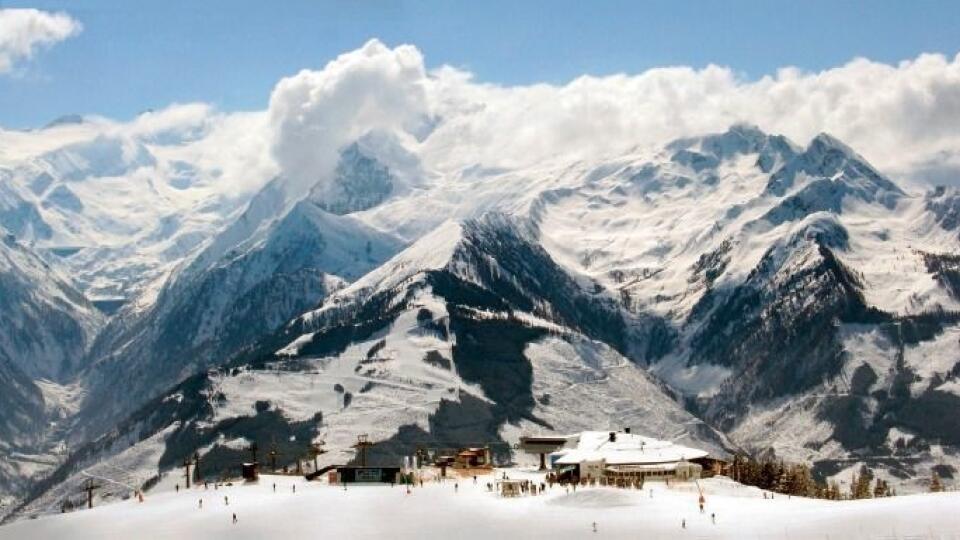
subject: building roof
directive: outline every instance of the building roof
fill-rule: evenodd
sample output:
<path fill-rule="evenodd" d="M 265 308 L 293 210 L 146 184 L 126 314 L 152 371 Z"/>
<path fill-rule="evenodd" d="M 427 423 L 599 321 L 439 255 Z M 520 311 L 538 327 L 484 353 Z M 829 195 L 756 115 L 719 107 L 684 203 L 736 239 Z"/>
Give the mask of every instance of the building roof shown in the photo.
<path fill-rule="evenodd" d="M 588 462 L 603 462 L 608 465 L 638 465 L 665 464 L 706 457 L 709 452 L 676 444 L 670 441 L 665 441 L 639 435 L 616 432 L 614 441 L 610 441 L 610 432 L 587 431 L 576 437 L 575 447 L 561 450 L 551 455 L 559 456 L 554 462 L 561 465 Z"/>

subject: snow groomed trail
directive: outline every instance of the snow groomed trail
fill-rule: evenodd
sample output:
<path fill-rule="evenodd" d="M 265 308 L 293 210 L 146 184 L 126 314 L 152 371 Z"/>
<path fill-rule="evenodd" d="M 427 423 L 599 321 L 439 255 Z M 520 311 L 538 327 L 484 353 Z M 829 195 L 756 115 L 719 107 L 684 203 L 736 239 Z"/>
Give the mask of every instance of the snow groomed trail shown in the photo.
<path fill-rule="evenodd" d="M 480 476 L 476 485 L 471 478 L 449 479 L 442 483 L 429 482 L 407 494 L 404 487 L 350 485 L 346 490 L 341 486 L 305 482 L 302 478 L 264 475 L 257 484 L 159 491 L 147 494 L 145 502 L 139 504 L 135 499 L 66 514 L 25 520 L 0 528 L 0 539 L 197 539 L 224 538 L 237 539 L 322 537 L 342 539 L 363 538 L 458 538 L 463 539 L 518 538 L 571 539 L 577 538 L 712 539 L 960 539 L 960 493 L 925 494 L 871 500 L 832 502 L 782 496 L 764 500 L 762 491 L 719 478 L 700 481 L 707 500 L 702 515 L 697 508 L 697 487 L 691 483 L 671 487 L 651 482 L 641 491 L 610 488 L 579 488 L 575 493 L 557 485 L 542 495 L 507 499 L 488 492 L 486 486 L 495 476 Z M 509 469 L 511 478 L 528 477 L 540 481 L 543 476 Z"/>

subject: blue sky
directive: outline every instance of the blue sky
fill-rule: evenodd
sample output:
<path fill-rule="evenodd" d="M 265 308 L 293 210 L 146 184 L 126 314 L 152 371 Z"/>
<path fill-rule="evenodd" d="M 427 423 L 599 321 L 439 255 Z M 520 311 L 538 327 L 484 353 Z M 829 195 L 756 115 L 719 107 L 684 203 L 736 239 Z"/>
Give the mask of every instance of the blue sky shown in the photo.
<path fill-rule="evenodd" d="M 514 84 L 537 82 L 563 83 L 581 74 L 636 73 L 655 66 L 721 64 L 754 79 L 788 64 L 812 71 L 837 66 L 857 56 L 893 63 L 928 51 L 954 55 L 960 50 L 960 6 L 950 1 L 890 2 L 799 1 L 595 2 L 428 2 L 382 1 L 286 2 L 153 0 L 122 1 L 0 1 L 0 7 L 31 7 L 52 11 L 65 11 L 83 24 L 83 31 L 20 64 L 15 72 L 0 76 L 0 126 L 17 128 L 37 126 L 65 113 L 92 113 L 122 119 L 175 102 L 205 101 L 225 111 L 263 109 L 276 80 L 305 68 L 319 68 L 339 53 L 357 48 L 373 36 L 388 44 L 413 43 L 423 52 L 429 67 L 447 63 L 474 72 L 478 81 Z"/>

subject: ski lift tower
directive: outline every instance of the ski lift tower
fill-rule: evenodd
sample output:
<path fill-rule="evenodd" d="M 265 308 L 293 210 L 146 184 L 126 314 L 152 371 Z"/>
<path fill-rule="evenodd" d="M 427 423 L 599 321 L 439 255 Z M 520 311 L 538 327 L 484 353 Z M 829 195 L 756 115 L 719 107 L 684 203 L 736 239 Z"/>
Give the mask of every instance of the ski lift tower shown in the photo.
<path fill-rule="evenodd" d="M 85 491 L 87 495 L 87 501 L 88 509 L 93 509 L 93 492 L 103 486 L 95 482 L 94 478 L 89 478 L 85 480 L 81 488 L 81 491 Z"/>
<path fill-rule="evenodd" d="M 353 447 L 357 450 L 361 468 L 367 466 L 367 449 L 373 445 L 373 443 L 369 441 L 369 436 L 366 434 L 358 435 L 358 442 Z"/>
<path fill-rule="evenodd" d="M 314 469 L 315 472 L 319 470 L 318 463 L 318 457 L 323 454 L 327 452 L 323 447 L 325 443 L 323 440 L 310 444 L 309 453 L 310 457 L 313 459 Z"/>

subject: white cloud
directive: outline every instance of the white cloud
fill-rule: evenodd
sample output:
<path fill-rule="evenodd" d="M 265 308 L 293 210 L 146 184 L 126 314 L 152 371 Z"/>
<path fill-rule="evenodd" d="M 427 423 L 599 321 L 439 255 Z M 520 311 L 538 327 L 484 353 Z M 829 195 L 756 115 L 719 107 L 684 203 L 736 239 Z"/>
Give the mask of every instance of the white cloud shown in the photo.
<path fill-rule="evenodd" d="M 30 59 L 39 48 L 55 44 L 79 33 L 82 29 L 82 25 L 65 13 L 53 13 L 32 9 L 0 9 L 0 73 L 10 72 L 18 61 Z"/>
<path fill-rule="evenodd" d="M 306 70 L 278 82 L 270 98 L 269 115 L 274 132 L 273 152 L 279 165 L 290 180 L 301 187 L 313 184 L 327 176 L 335 163 L 338 149 L 370 131 L 403 133 L 415 130 L 423 123 L 427 112 L 427 77 L 422 56 L 415 47 L 405 45 L 390 49 L 377 40 L 371 40 L 359 49 L 339 56 L 320 71 Z"/>
<path fill-rule="evenodd" d="M 655 68 L 635 75 L 583 76 L 563 85 L 502 86 L 478 82 L 467 72 L 446 66 L 428 71 L 421 53 L 410 44 L 391 48 L 374 39 L 359 49 L 342 55 L 319 70 L 306 70 L 277 82 L 265 111 L 223 113 L 201 103 L 174 105 L 124 123 L 94 118 L 95 130 L 126 135 L 158 147 L 155 151 L 191 161 L 224 190 L 253 191 L 278 172 L 292 180 L 295 194 L 328 177 L 336 162 L 338 149 L 371 130 L 393 133 L 421 158 L 426 169 L 443 173 L 478 164 L 490 167 L 522 167 L 555 158 L 589 158 L 616 154 L 637 146 L 660 145 L 679 137 L 722 131 L 738 121 L 755 124 L 767 132 L 784 134 L 801 145 L 823 130 L 842 139 L 899 183 L 960 183 L 960 57 L 927 54 L 893 65 L 857 59 L 836 68 L 814 73 L 787 67 L 758 80 L 745 80 L 731 69 L 719 66 Z M 32 134 L 0 131 L 0 157 L 23 155 L 54 145 L 57 138 L 80 136 L 93 127 L 67 126 Z"/>
<path fill-rule="evenodd" d="M 564 85 L 541 84 L 509 87 L 479 83 L 467 72 L 448 67 L 428 71 L 418 50 L 408 44 L 392 49 L 375 40 L 329 63 L 322 71 L 304 71 L 279 83 L 271 96 L 269 114 L 274 131 L 273 151 L 281 168 L 290 175 L 312 183 L 330 169 L 335 149 L 370 129 L 389 131 L 410 137 L 422 133 L 424 118 L 436 118 L 436 126 L 419 146 L 420 155 L 431 167 L 443 171 L 476 164 L 509 168 L 532 164 L 555 156 L 590 157 L 619 152 L 638 145 L 662 144 L 679 137 L 724 130 L 736 122 L 752 123 L 769 132 L 784 134 L 802 145 L 822 130 L 834 134 L 898 180 L 944 179 L 937 164 L 955 164 L 960 147 L 960 58 L 929 53 L 893 66 L 859 58 L 839 67 L 812 74 L 788 67 L 758 80 L 744 80 L 731 69 L 712 65 L 701 69 L 674 67 L 652 69 L 635 75 L 583 76 Z"/>

